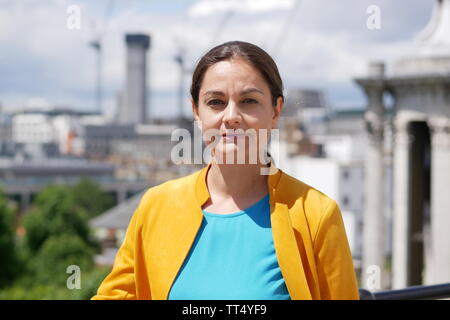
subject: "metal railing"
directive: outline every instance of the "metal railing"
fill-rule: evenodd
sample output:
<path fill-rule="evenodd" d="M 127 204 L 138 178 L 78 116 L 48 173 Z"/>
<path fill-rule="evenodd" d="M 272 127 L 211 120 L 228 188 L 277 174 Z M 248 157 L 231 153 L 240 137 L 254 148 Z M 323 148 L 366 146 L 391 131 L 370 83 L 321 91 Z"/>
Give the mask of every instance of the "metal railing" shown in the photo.
<path fill-rule="evenodd" d="M 446 283 L 442 284 L 423 286 L 414 286 L 403 289 L 374 292 L 368 291 L 370 290 L 360 288 L 359 291 L 360 296 L 360 300 L 419 300 L 424 299 L 431 300 L 447 298 L 450 298 L 450 283 Z"/>

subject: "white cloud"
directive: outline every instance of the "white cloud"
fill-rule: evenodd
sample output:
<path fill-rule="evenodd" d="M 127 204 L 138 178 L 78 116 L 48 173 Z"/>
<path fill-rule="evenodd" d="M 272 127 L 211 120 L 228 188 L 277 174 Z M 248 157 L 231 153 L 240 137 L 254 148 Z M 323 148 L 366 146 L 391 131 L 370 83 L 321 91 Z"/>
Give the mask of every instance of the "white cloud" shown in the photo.
<path fill-rule="evenodd" d="M 250 13 L 258 13 L 275 10 L 285 10 L 290 9 L 293 7 L 296 0 L 200 0 L 193 4 L 189 9 L 188 14 L 194 17 L 205 16 L 217 13 L 222 13 L 228 11 Z"/>
<path fill-rule="evenodd" d="M 419 13 L 411 20 L 400 10 L 406 3 L 401 1 L 397 5 L 385 0 L 352 2 L 345 0 L 339 3 L 315 0 L 302 1 L 298 12 L 279 50 L 273 49 L 289 11 L 279 10 L 250 15 L 246 12 L 238 12 L 224 25 L 219 28 L 220 22 L 216 15 L 192 17 L 184 16 L 182 12 L 159 12 L 140 10 L 123 2 L 115 9 L 103 39 L 104 54 L 103 67 L 103 76 L 105 103 L 110 108 L 114 107 L 115 93 L 124 85 L 126 50 L 124 36 L 126 32 L 135 31 L 149 33 L 153 39 L 149 53 L 149 83 L 151 87 L 151 114 L 158 114 L 157 107 L 161 106 L 161 112 L 176 110 L 179 70 L 173 59 L 179 44 L 185 47 L 187 64 L 191 69 L 199 57 L 214 45 L 231 40 L 243 40 L 257 44 L 272 54 L 276 52 L 275 58 L 287 87 L 310 86 L 334 92 L 345 92 L 345 100 L 351 100 L 351 93 L 356 91 L 352 77 L 364 73 L 368 61 L 376 59 L 390 62 L 411 51 L 412 37 L 408 37 L 418 31 L 430 16 L 417 1 L 410 1 L 409 9 Z M 17 5 L 12 1 L 0 0 L 0 71 L 3 77 L 0 81 L 0 100 L 5 104 L 19 104 L 31 97 L 39 96 L 52 102 L 70 104 L 86 108 L 94 102 L 95 58 L 94 51 L 88 47 L 88 42 L 96 35 L 89 22 L 96 18 L 104 25 L 103 14 L 88 1 L 78 2 L 82 10 L 82 29 L 69 31 L 66 27 L 66 8 L 68 1 L 30 1 L 27 6 Z M 378 34 L 365 28 L 366 6 L 370 1 L 382 7 L 383 28 Z M 189 76 L 186 76 L 184 86 L 186 94 L 186 110 L 190 109 L 188 103 Z M 340 105 L 341 94 L 335 94 L 338 100 L 332 102 Z M 264 8 L 264 1 L 259 1 L 260 8 Z"/>

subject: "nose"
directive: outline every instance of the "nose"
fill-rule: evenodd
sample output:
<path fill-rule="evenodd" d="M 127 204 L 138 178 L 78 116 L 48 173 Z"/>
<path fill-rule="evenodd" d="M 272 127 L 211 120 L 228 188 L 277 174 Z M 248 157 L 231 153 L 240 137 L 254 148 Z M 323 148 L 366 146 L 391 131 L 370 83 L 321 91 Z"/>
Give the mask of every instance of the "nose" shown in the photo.
<path fill-rule="evenodd" d="M 238 107 L 234 102 L 230 100 L 225 110 L 224 111 L 223 121 L 232 126 L 240 123 L 242 119 L 239 108 Z"/>

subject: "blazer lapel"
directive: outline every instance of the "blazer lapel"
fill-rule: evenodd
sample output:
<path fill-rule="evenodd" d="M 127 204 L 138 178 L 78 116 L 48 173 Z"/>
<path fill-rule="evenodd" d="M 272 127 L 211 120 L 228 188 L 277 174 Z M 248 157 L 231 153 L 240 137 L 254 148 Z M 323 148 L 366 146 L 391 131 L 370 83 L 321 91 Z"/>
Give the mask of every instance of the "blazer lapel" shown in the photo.
<path fill-rule="evenodd" d="M 278 195 L 283 192 L 283 187 L 282 183 L 283 175 L 282 171 L 276 168 L 273 162 L 271 164 L 273 174 L 268 176 L 268 184 L 270 195 L 271 221 L 274 244 L 279 266 L 292 300 L 310 300 L 312 299 L 299 251 L 290 217 L 289 209 L 286 204 L 278 201 Z"/>
<path fill-rule="evenodd" d="M 186 188 L 186 194 L 179 194 L 179 200 L 182 205 L 176 223 L 172 225 L 171 232 L 175 236 L 169 239 L 167 251 L 171 253 L 172 257 L 170 262 L 166 267 L 166 273 L 167 277 L 161 291 L 161 299 L 168 299 L 171 288 L 181 267 L 189 252 L 203 221 L 203 214 L 201 208 L 204 203 L 208 200 L 209 196 L 205 178 L 211 164 L 210 162 L 208 166 L 198 171 Z"/>

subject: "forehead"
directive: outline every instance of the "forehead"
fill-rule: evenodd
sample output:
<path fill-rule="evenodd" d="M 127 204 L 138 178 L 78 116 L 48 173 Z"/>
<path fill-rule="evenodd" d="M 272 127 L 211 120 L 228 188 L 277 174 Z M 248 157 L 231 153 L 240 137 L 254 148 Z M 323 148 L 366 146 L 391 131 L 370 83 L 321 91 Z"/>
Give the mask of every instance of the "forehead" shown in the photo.
<path fill-rule="evenodd" d="M 218 62 L 209 67 L 205 73 L 200 90 L 202 92 L 213 89 L 218 90 L 224 90 L 230 88 L 238 88 L 240 89 L 248 87 L 255 87 L 261 90 L 268 91 L 269 89 L 265 80 L 259 71 L 254 66 L 242 59 L 236 59 L 232 60 L 227 60 Z"/>

